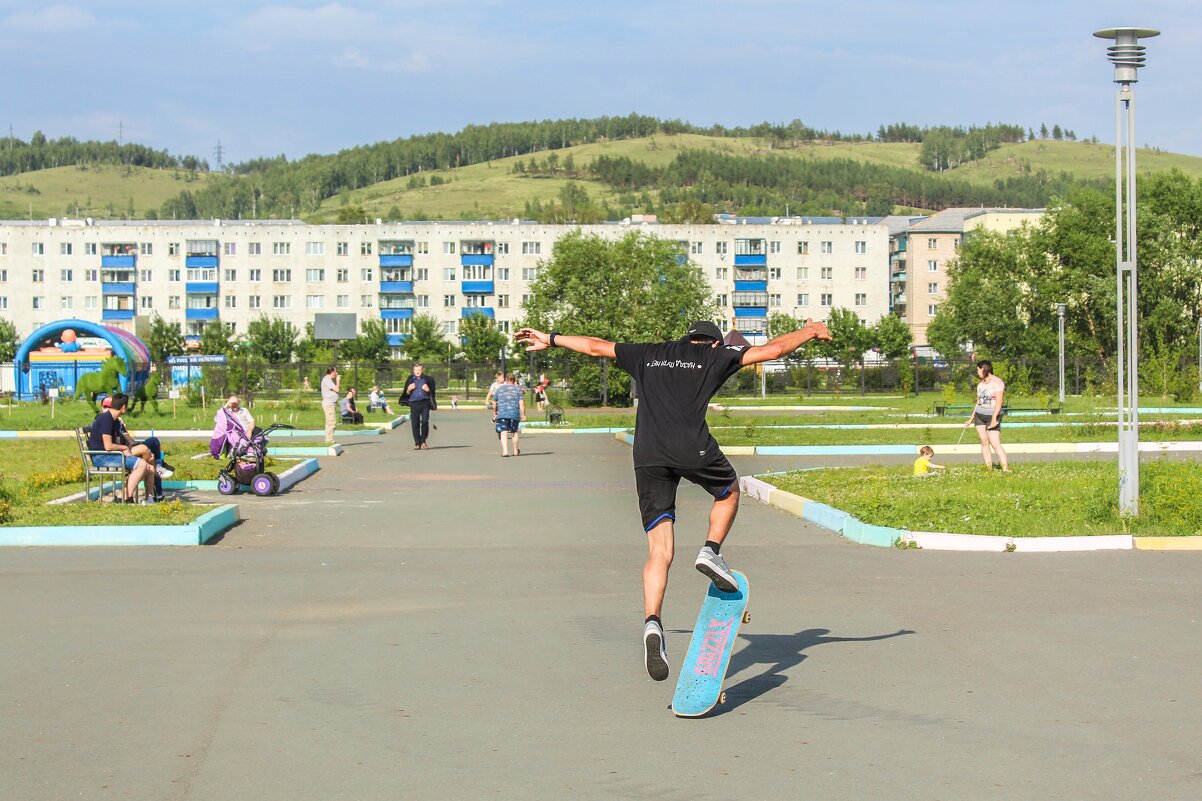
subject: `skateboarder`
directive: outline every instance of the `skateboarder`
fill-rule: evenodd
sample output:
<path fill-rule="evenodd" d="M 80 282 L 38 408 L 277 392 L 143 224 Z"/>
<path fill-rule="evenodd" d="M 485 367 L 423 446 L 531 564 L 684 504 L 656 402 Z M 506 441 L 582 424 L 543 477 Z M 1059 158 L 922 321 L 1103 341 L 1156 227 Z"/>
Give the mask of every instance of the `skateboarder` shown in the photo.
<path fill-rule="evenodd" d="M 674 551 L 675 499 L 681 477 L 701 486 L 714 497 L 706 541 L 694 563 L 721 591 L 735 591 L 737 584 L 719 551 L 735 517 L 739 496 L 737 475 L 711 435 L 705 420 L 708 402 L 726 380 L 744 366 L 781 358 L 813 339 L 831 340 L 826 324 L 809 322 L 801 329 L 787 333 L 759 346 L 722 345 L 722 332 L 710 320 L 693 323 L 682 340 L 654 343 L 616 343 L 589 336 L 573 336 L 524 328 L 514 336 L 529 352 L 561 347 L 591 356 L 613 358 L 637 381 L 639 396 L 633 457 L 642 522 L 648 537 L 649 555 L 643 571 L 646 669 L 653 680 L 666 680 L 669 671 L 660 614 Z"/>

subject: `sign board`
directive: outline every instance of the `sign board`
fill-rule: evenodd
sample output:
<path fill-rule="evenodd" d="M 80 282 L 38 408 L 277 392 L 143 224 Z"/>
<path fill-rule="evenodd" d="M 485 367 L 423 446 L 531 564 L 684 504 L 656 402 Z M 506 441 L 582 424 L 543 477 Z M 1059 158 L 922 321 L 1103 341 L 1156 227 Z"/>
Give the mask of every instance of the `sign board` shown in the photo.
<path fill-rule="evenodd" d="M 178 400 L 181 396 L 181 391 L 177 389 L 171 389 L 168 393 L 169 399 L 174 400 Z"/>
<path fill-rule="evenodd" d="M 59 389 L 56 387 L 52 387 L 48 389 L 48 397 L 53 399 L 59 397 Z"/>
<path fill-rule="evenodd" d="M 186 355 L 184 356 L 169 356 L 166 360 L 167 364 L 172 365 L 186 365 L 190 366 L 208 364 L 225 364 L 228 358 L 224 355 Z"/>
<path fill-rule="evenodd" d="M 357 318 L 356 313 L 314 313 L 314 340 L 352 340 L 358 337 Z"/>

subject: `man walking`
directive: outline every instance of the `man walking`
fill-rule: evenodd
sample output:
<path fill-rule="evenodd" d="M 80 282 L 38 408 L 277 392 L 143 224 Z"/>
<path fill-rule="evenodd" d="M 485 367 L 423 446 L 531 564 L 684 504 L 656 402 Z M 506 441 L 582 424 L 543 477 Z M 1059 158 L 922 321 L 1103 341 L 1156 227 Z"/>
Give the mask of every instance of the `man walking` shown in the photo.
<path fill-rule="evenodd" d="M 517 384 L 516 376 L 511 372 L 493 394 L 496 408 L 495 427 L 500 441 L 502 458 L 510 456 L 509 447 L 509 435 L 512 435 L 513 456 L 520 455 L 519 439 L 520 423 L 526 419 L 524 399 L 524 391 Z"/>
<path fill-rule="evenodd" d="M 675 500 L 681 477 L 706 489 L 714 499 L 709 518 L 707 538 L 694 563 L 721 591 L 735 591 L 738 584 L 719 551 L 738 511 L 738 476 L 710 433 L 705 419 L 709 401 L 722 384 L 743 366 L 778 359 L 814 339 L 831 340 L 825 324 L 808 322 L 802 329 L 784 334 L 761 346 L 722 346 L 722 333 L 713 322 L 699 321 L 678 341 L 618 344 L 590 336 L 570 336 L 524 328 L 514 337 L 531 352 L 557 346 L 591 356 L 614 358 L 640 387 L 633 458 L 642 522 L 647 535 L 649 554 L 643 570 L 645 666 L 651 678 L 660 682 L 670 675 L 660 614 L 674 552 Z"/>
<path fill-rule="evenodd" d="M 419 363 L 414 363 L 411 374 L 406 378 L 404 394 L 401 400 L 408 403 L 415 450 L 425 450 L 430 448 L 427 442 L 430 425 L 430 410 L 436 409 L 435 382 L 431 377 L 424 375 L 424 366 Z"/>
<path fill-rule="evenodd" d="M 338 418 L 338 408 L 340 392 L 340 377 L 336 368 L 332 365 L 326 372 L 320 383 L 321 399 L 324 414 L 325 434 L 325 443 L 331 446 L 334 442 L 334 434 Z"/>

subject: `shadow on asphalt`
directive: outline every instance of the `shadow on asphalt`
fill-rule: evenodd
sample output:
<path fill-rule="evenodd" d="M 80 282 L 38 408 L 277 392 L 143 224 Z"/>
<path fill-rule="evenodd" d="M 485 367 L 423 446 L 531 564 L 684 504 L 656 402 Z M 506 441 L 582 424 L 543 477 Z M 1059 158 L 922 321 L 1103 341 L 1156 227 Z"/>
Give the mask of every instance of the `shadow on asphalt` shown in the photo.
<path fill-rule="evenodd" d="M 916 633 L 910 630 L 901 630 L 892 633 L 862 637 L 832 637 L 829 629 L 809 629 L 792 634 L 752 634 L 740 633 L 740 639 L 747 640 L 747 645 L 732 656 L 727 675 L 732 677 L 761 665 L 767 665 L 766 669 L 757 675 L 746 678 L 726 690 L 727 702 L 714 708 L 705 718 L 725 714 L 784 685 L 790 678 L 785 672 L 797 666 L 808 657 L 805 651 L 815 646 L 835 643 L 876 641 Z"/>

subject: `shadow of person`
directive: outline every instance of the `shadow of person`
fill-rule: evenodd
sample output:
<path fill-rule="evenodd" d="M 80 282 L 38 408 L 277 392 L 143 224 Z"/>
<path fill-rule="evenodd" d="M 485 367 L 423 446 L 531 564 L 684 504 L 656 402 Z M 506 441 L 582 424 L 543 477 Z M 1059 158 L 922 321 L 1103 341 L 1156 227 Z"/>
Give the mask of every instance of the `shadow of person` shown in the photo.
<path fill-rule="evenodd" d="M 740 638 L 747 640 L 747 645 L 732 656 L 727 675 L 732 677 L 761 665 L 768 666 L 761 673 L 744 679 L 727 690 L 727 703 L 720 709 L 723 714 L 780 687 L 788 681 L 787 671 L 801 664 L 807 657 L 806 651 L 814 646 L 837 643 L 878 641 L 916 633 L 905 629 L 891 633 L 861 637 L 847 637 L 829 636 L 830 629 L 809 629 L 792 634 L 740 634 Z"/>

